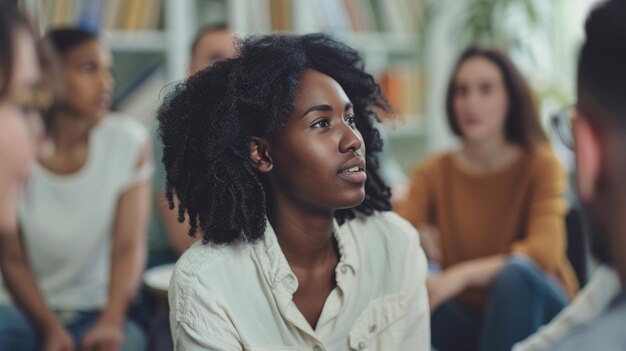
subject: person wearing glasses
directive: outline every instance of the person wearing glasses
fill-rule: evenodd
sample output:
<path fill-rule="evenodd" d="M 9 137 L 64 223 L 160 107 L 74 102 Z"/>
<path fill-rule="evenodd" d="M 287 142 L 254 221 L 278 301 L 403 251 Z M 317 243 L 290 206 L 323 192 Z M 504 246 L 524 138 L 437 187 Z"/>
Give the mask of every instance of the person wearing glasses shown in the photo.
<path fill-rule="evenodd" d="M 534 349 L 538 351 L 594 350 L 611 351 L 626 350 L 626 334 L 623 329 L 626 324 L 626 254 L 626 188 L 623 183 L 626 178 L 626 88 L 624 84 L 626 77 L 626 24 L 623 17 L 626 12 L 626 0 L 611 0 L 602 3 L 591 12 L 585 24 L 586 38 L 581 50 L 578 63 L 577 82 L 578 103 L 554 117 L 564 143 L 573 148 L 576 161 L 576 182 L 578 195 L 588 223 L 593 255 L 606 266 L 594 274 L 594 280 L 607 275 L 606 270 L 613 271 L 613 286 L 606 284 L 602 290 L 591 291 L 594 297 L 605 295 L 604 302 L 586 311 L 582 303 L 575 301 L 568 313 L 580 315 L 576 323 L 560 326 L 568 329 L 559 334 L 557 340 Z M 611 282 L 610 272 L 604 281 Z M 555 323 L 562 322 L 564 318 L 559 318 Z"/>
<path fill-rule="evenodd" d="M 149 211 L 151 163 L 147 150 L 147 133 L 137 121 L 121 116 L 107 116 L 113 87 L 111 55 L 92 33 L 71 27 L 50 31 L 45 37 L 59 57 L 65 94 L 57 99 L 51 109 L 49 138 L 53 146 L 51 152 L 42 155 L 35 166 L 18 213 L 20 235 L 4 240 L 0 249 L 4 284 L 0 292 L 0 350 L 145 350 L 145 338 L 138 326 L 126 317 L 126 310 L 138 287 L 146 256 L 145 230 Z"/>
<path fill-rule="evenodd" d="M 460 149 L 435 156 L 413 171 L 409 196 L 396 210 L 418 228 L 428 257 L 441 265 L 442 271 L 431 275 L 428 282 L 431 311 L 432 345 L 440 351 L 455 350 L 510 350 L 515 343 L 526 338 L 558 313 L 576 292 L 578 287 L 575 275 L 566 257 L 565 202 L 566 177 L 562 167 L 551 150 L 540 124 L 537 110 L 529 87 L 508 57 L 493 48 L 471 47 L 462 54 L 455 67 L 448 87 L 446 102 L 448 121 L 452 130 L 462 141 Z"/>
<path fill-rule="evenodd" d="M 552 346 L 571 330 L 584 324 L 599 316 L 620 293 L 622 284 L 616 270 L 604 262 L 594 273 L 591 279 L 577 295 L 571 303 L 548 324 L 542 327 L 539 331 L 523 341 L 516 344 L 512 351 L 539 351 Z M 574 139 L 572 131 L 574 117 L 576 113 L 576 105 L 569 105 L 554 114 L 551 120 L 552 126 L 562 145 L 570 150 L 574 150 Z"/>
<path fill-rule="evenodd" d="M 26 20 L 11 1 L 0 1 L 0 92 L 0 237 L 17 234 L 17 204 L 22 194 L 38 149 L 37 142 L 43 135 L 43 122 L 39 109 L 48 106 L 51 100 L 40 91 L 40 57 L 36 50 L 33 34 Z"/>

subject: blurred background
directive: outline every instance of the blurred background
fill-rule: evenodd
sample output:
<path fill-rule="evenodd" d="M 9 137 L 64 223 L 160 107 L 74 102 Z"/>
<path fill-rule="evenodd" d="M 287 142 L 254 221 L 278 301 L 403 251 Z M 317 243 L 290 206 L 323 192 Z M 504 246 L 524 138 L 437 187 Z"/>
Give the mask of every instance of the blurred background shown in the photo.
<path fill-rule="evenodd" d="M 224 23 L 241 36 L 257 33 L 278 32 L 294 33 L 327 32 L 333 33 L 361 52 L 368 71 L 378 80 L 397 111 L 396 120 L 385 122 L 386 137 L 399 166 L 395 171 L 406 173 L 426 155 L 454 146 L 456 142 L 446 125 L 444 106 L 445 89 L 453 62 L 468 44 L 477 42 L 496 46 L 508 52 L 531 84 L 538 99 L 545 128 L 551 112 L 573 100 L 575 58 L 582 39 L 584 16 L 596 0 L 249 0 L 23 0 L 23 4 L 42 30 L 59 26 L 74 25 L 100 32 L 114 53 L 116 88 L 113 109 L 133 116 L 148 124 L 154 118 L 155 110 L 168 85 L 185 77 L 191 42 L 197 29 L 206 24 Z M 568 155 L 563 150 L 560 155 L 566 164 Z"/>

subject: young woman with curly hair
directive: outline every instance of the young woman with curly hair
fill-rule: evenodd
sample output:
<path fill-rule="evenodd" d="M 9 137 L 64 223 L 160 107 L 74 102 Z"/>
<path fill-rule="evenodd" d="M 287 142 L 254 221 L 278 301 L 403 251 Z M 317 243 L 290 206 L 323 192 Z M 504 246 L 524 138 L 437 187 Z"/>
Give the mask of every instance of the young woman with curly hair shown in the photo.
<path fill-rule="evenodd" d="M 390 211 L 389 189 L 380 179 L 376 155 L 383 146 L 374 124 L 376 108 L 388 109 L 388 104 L 371 76 L 364 72 L 362 60 L 354 50 L 324 35 L 285 36 L 276 34 L 248 38 L 239 44 L 238 57 L 217 63 L 186 80 L 169 95 L 158 114 L 164 147 L 163 161 L 167 171 L 167 194 L 172 208 L 176 199 L 180 221 L 188 217 L 191 234 L 201 233 L 202 238 L 184 253 L 174 270 L 169 293 L 171 329 L 177 350 L 311 350 L 366 349 L 429 350 L 429 312 L 425 285 L 426 263 L 415 229 Z"/>

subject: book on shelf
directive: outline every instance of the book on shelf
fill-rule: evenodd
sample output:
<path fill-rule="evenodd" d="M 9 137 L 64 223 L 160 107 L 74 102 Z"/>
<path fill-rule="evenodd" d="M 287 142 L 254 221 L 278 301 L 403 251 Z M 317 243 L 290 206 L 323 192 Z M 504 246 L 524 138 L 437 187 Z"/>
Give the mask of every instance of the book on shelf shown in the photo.
<path fill-rule="evenodd" d="M 48 6 L 48 22 L 52 26 L 58 27 L 61 26 L 74 25 L 77 23 L 73 22 L 77 18 L 80 11 L 80 2 L 77 0 L 57 0 L 43 4 Z"/>
<path fill-rule="evenodd" d="M 103 28 L 109 30 L 117 28 L 121 23 L 119 16 L 121 6 L 124 1 L 122 0 L 107 0 L 107 5 L 104 11 L 102 23 Z"/>
<path fill-rule="evenodd" d="M 319 0 L 312 2 L 315 6 L 319 6 L 319 11 L 325 16 L 325 26 L 322 30 L 326 31 L 339 32 L 341 33 L 353 30 L 350 17 L 357 18 L 356 21 L 360 21 L 356 13 L 350 13 L 344 1 L 332 0 Z"/>
<path fill-rule="evenodd" d="M 408 120 L 419 118 L 423 111 L 424 107 L 424 93 L 425 80 L 423 72 L 419 65 L 413 64 L 400 64 L 389 67 L 378 80 L 382 90 L 392 106 L 395 115 L 412 123 L 417 122 Z"/>
<path fill-rule="evenodd" d="M 78 26 L 84 29 L 95 32 L 100 30 L 101 26 L 103 16 L 102 16 L 104 9 L 105 4 L 105 0 L 84 0 L 84 1 L 80 10 L 80 14 L 78 18 Z"/>
<path fill-rule="evenodd" d="M 416 34 L 417 26 L 415 22 L 420 16 L 421 6 L 413 3 L 413 0 L 301 0 L 247 0 L 246 7 L 251 10 L 245 14 L 247 32 L 265 32 L 269 31 L 290 32 L 308 32 L 327 31 L 340 33 L 353 32 L 375 32 L 396 33 L 404 36 Z M 293 22 L 296 18 L 298 23 Z M 300 12 L 296 15 L 294 11 Z"/>
<path fill-rule="evenodd" d="M 291 32 L 293 29 L 293 15 L 292 17 L 293 9 L 293 4 L 291 0 L 270 0 L 270 16 L 271 30 L 279 32 Z M 253 13 L 249 15 L 255 16 L 256 14 Z"/>
<path fill-rule="evenodd" d="M 102 30 L 145 31 L 155 30 L 159 27 L 163 0 L 55 0 L 45 2 L 47 19 L 50 27 L 75 26 L 88 30 L 98 32 Z"/>

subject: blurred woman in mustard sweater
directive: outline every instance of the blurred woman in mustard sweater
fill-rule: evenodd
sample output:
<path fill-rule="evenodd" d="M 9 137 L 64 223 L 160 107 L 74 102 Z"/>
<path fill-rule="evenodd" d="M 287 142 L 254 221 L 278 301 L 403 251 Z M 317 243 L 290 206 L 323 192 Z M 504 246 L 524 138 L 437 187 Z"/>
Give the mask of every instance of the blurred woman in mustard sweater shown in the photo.
<path fill-rule="evenodd" d="M 566 256 L 566 241 L 564 221 L 566 205 L 563 199 L 566 183 L 564 170 L 552 152 L 540 124 L 537 109 L 528 86 L 509 58 L 499 51 L 487 48 L 471 47 L 463 53 L 456 65 L 448 89 L 446 103 L 448 120 L 453 132 L 463 140 L 460 149 L 431 157 L 412 173 L 410 193 L 407 200 L 398 206 L 397 211 L 419 229 L 422 242 L 429 258 L 440 263 L 442 271 L 429 278 L 433 346 L 440 351 L 455 350 L 510 350 L 514 343 L 527 337 L 561 310 L 578 288 L 575 276 Z"/>

